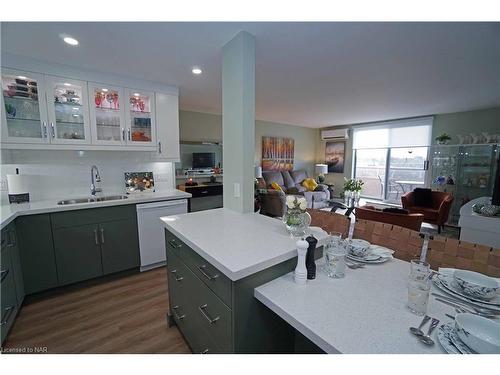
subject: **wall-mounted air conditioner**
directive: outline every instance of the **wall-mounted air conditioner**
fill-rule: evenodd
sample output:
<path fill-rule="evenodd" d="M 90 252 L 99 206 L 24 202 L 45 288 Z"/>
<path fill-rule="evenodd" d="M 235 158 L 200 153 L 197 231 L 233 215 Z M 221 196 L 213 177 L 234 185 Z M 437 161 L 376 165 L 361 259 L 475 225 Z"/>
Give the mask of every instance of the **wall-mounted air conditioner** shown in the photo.
<path fill-rule="evenodd" d="M 325 130 L 321 132 L 321 136 L 322 140 L 347 140 L 349 137 L 349 129 L 345 128 L 346 129 L 341 129 Z"/>

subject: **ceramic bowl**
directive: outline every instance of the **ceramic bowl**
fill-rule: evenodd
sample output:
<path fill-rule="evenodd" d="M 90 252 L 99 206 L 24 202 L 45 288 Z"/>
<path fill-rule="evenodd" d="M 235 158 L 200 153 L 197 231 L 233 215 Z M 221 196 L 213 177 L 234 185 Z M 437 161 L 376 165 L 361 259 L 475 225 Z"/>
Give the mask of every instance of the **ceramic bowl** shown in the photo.
<path fill-rule="evenodd" d="M 464 294 L 477 298 L 487 300 L 491 300 L 500 288 L 499 283 L 494 279 L 480 273 L 466 270 L 455 270 L 454 274 L 454 278 L 459 287 L 461 288 Z"/>
<path fill-rule="evenodd" d="M 348 249 L 349 253 L 357 257 L 361 258 L 365 256 L 370 247 L 370 243 L 364 240 L 358 239 L 353 239 L 349 241 L 348 245 Z"/>
<path fill-rule="evenodd" d="M 455 320 L 455 330 L 461 341 L 474 351 L 481 354 L 500 354 L 500 323 L 497 323 L 492 320 L 476 315 L 466 313 L 462 314 L 457 314 Z"/>

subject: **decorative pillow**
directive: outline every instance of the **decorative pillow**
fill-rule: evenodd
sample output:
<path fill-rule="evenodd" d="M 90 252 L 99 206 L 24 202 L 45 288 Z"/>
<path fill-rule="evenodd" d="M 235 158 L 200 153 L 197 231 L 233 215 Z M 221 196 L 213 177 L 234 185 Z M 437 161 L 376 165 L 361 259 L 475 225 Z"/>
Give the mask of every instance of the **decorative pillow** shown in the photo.
<path fill-rule="evenodd" d="M 275 190 L 279 191 L 283 191 L 283 190 L 280 185 L 276 182 L 272 182 L 271 185 L 271 187 Z"/>
<path fill-rule="evenodd" d="M 405 209 L 397 208 L 385 208 L 381 211 L 389 213 L 405 214 L 409 214 L 409 211 Z"/>
<path fill-rule="evenodd" d="M 306 191 L 314 191 L 318 185 L 316 181 L 312 178 L 307 178 L 303 180 L 302 185 L 303 186 L 308 190 Z"/>
<path fill-rule="evenodd" d="M 425 188 L 415 188 L 413 192 L 414 194 L 414 206 L 423 207 L 432 207 L 432 193 L 431 189 Z"/>

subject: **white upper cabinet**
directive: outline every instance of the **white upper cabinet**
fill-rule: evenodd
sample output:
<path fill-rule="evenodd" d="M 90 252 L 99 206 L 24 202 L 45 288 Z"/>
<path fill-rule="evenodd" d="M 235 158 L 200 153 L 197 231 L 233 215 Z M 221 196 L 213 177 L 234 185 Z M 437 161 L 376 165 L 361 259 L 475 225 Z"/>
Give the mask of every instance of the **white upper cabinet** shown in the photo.
<path fill-rule="evenodd" d="M 156 109 L 157 146 L 156 158 L 160 160 L 179 161 L 180 157 L 179 132 L 179 121 L 178 96 L 176 95 L 160 93 L 156 93 Z"/>
<path fill-rule="evenodd" d="M 103 145 L 121 145 L 126 144 L 126 135 L 124 109 L 125 105 L 123 89 L 118 87 L 114 87 L 106 84 L 88 82 L 90 118 L 92 131 L 92 143 Z"/>
<path fill-rule="evenodd" d="M 156 147 L 155 95 L 153 92 L 146 92 L 141 90 L 127 89 L 125 90 L 126 100 L 125 120 L 126 122 L 126 142 L 130 145 Z"/>
<path fill-rule="evenodd" d="M 45 96 L 43 75 L 7 69 L 2 69 L 2 74 L 1 78 L 2 86 L 2 142 L 17 143 L 35 143 L 40 144 L 49 143 L 47 121 L 47 114 Z"/>
<path fill-rule="evenodd" d="M 86 82 L 51 76 L 46 76 L 45 80 L 49 126 L 48 125 L 50 142 L 62 144 L 91 144 L 91 136 L 88 105 L 88 94 Z"/>

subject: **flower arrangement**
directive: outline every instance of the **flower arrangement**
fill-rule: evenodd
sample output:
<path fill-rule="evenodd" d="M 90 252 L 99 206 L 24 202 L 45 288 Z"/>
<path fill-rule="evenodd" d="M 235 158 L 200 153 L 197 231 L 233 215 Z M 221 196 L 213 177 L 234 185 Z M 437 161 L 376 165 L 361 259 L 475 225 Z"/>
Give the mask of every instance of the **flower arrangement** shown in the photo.
<path fill-rule="evenodd" d="M 352 191 L 359 192 L 361 191 L 364 184 L 365 183 L 361 180 L 353 179 L 348 179 L 344 177 L 344 191 Z"/>
<path fill-rule="evenodd" d="M 283 216 L 283 222 L 287 230 L 292 237 L 299 237 L 304 235 L 311 222 L 311 218 L 309 214 L 306 210 L 307 206 L 307 200 L 303 197 L 299 197 L 288 195 L 286 198 L 286 202 L 287 210 Z"/>
<path fill-rule="evenodd" d="M 305 211 L 307 207 L 307 202 L 305 198 L 303 197 L 299 197 L 288 195 L 286 198 L 286 204 L 288 209 L 291 210 L 296 210 Z"/>
<path fill-rule="evenodd" d="M 445 144 L 452 139 L 451 136 L 446 133 L 442 133 L 442 134 L 436 137 L 435 140 L 436 140 L 438 144 Z"/>

